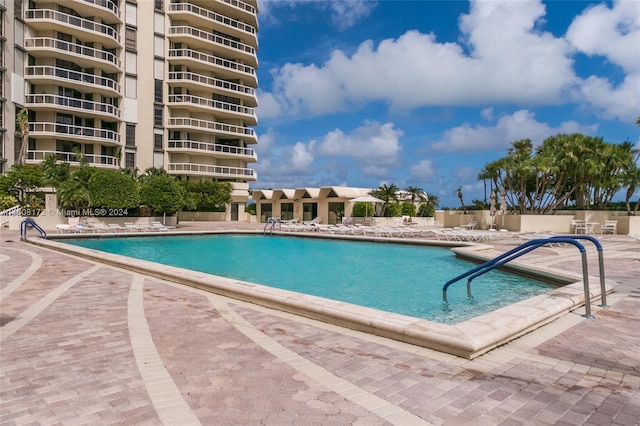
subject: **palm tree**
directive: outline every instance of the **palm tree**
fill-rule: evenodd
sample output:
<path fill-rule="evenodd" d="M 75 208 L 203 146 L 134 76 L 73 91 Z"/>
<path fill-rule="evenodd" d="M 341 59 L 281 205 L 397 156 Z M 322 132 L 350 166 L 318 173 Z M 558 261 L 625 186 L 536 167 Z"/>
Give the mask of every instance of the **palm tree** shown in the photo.
<path fill-rule="evenodd" d="M 407 193 L 411 195 L 411 200 L 412 204 L 414 204 L 417 199 L 419 203 L 421 202 L 425 202 L 428 200 L 426 195 L 423 189 L 418 187 L 410 186 L 404 189 Z"/>
<path fill-rule="evenodd" d="M 636 119 L 636 124 L 640 126 L 640 117 L 638 117 L 637 121 Z"/>
<path fill-rule="evenodd" d="M 370 192 L 370 195 L 380 199 L 384 202 L 380 216 L 384 216 L 385 211 L 388 205 L 392 201 L 397 201 L 398 199 L 397 193 L 399 190 L 398 186 L 394 184 L 389 185 L 383 184 L 377 189 Z"/>
<path fill-rule="evenodd" d="M 20 149 L 17 163 L 21 165 L 26 163 L 29 135 L 29 120 L 28 111 L 25 107 L 18 112 L 16 116 L 16 121 L 22 135 L 22 141 Z"/>
<path fill-rule="evenodd" d="M 463 199 L 462 187 L 460 185 L 454 192 L 455 196 L 456 194 L 460 200 L 462 209 L 464 213 L 465 214 L 466 214 L 466 210 L 465 205 Z"/>

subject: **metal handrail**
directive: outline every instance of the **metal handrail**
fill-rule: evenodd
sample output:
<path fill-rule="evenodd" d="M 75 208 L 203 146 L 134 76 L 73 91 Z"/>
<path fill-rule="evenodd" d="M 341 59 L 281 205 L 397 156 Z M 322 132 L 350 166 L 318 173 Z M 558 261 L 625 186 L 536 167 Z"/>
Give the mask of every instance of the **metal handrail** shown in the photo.
<path fill-rule="evenodd" d="M 268 218 L 265 226 L 263 230 L 263 235 L 266 235 L 266 231 L 270 224 L 271 224 L 269 235 L 271 235 L 275 226 L 277 222 L 279 229 L 277 230 L 281 230 L 281 221 L 279 217 L 271 217 L 273 218 Z"/>
<path fill-rule="evenodd" d="M 601 292 L 601 303 L 599 306 L 605 308 L 610 307 L 606 302 L 605 273 L 604 272 L 604 262 L 603 247 L 596 237 L 586 235 L 573 235 L 568 238 L 592 241 L 596 248 L 598 253 L 599 267 L 599 273 Z M 562 238 L 562 236 L 554 236 L 550 238 Z"/>
<path fill-rule="evenodd" d="M 574 245 L 578 248 L 581 253 L 582 260 L 583 278 L 585 298 L 585 308 L 586 312 L 585 317 L 592 318 L 590 307 L 590 297 L 586 251 L 583 245 L 577 242 L 575 237 L 556 236 L 551 238 L 530 240 L 513 249 L 506 252 L 501 255 L 474 268 L 448 281 L 443 288 L 443 301 L 447 304 L 447 290 L 450 285 L 466 277 L 470 277 L 467 286 L 467 293 L 470 298 L 470 282 L 473 278 L 505 264 L 512 260 L 549 243 L 555 243 L 562 242 Z M 604 274 L 601 268 L 601 278 L 604 279 Z"/>
<path fill-rule="evenodd" d="M 21 222 L 20 227 L 20 238 L 26 240 L 27 236 L 27 231 L 28 227 L 31 227 L 35 229 L 40 232 L 40 234 L 46 238 L 47 234 L 46 233 L 33 219 L 29 218 Z"/>

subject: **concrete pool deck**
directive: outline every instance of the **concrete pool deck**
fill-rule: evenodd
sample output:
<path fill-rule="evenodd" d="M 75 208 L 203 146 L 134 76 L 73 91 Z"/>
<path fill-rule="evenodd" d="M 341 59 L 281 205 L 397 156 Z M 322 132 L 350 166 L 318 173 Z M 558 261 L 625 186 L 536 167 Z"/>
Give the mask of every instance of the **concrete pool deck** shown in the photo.
<path fill-rule="evenodd" d="M 410 424 L 638 424 L 640 411 L 640 242 L 625 236 L 604 236 L 606 276 L 619 284 L 608 297 L 609 309 L 599 309 L 593 304 L 594 321 L 580 317 L 581 310 L 562 316 L 549 324 L 471 360 L 273 310 L 103 264 L 21 242 L 16 231 L 0 230 L 0 324 L 0 424 L 276 424 L 354 424 L 359 425 Z M 545 248 L 526 256 L 522 263 L 566 272 L 581 273 L 577 249 Z M 262 229 L 261 225 L 234 223 L 185 224 L 179 230 Z M 488 256 L 514 247 L 519 241 L 500 240 L 485 249 Z M 590 275 L 598 269 L 590 262 Z"/>

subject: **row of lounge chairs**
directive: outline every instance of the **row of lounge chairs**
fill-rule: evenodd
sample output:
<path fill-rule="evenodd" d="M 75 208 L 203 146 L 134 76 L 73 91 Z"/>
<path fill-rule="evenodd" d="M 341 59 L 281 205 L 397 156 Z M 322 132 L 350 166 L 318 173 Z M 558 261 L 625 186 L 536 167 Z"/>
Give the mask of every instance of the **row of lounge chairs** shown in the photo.
<path fill-rule="evenodd" d="M 115 224 L 104 224 L 100 222 L 89 222 L 85 224 L 79 223 L 74 223 L 71 220 L 69 224 L 62 224 L 56 225 L 56 232 L 60 234 L 67 233 L 108 233 L 141 232 L 164 232 L 168 231 L 168 228 L 159 222 L 152 222 L 148 224 L 124 223 L 123 225 Z"/>

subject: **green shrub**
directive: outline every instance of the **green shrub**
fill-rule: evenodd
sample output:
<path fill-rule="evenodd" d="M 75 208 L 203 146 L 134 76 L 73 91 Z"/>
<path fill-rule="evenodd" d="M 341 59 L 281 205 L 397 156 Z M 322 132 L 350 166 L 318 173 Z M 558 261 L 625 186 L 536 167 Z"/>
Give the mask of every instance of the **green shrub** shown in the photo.
<path fill-rule="evenodd" d="M 14 197 L 10 195 L 8 195 L 0 194 L 0 211 L 3 211 L 10 208 L 14 207 L 18 204 L 18 200 Z"/>
<path fill-rule="evenodd" d="M 97 207 L 123 209 L 134 208 L 140 206 L 140 197 L 138 183 L 130 176 L 125 175 L 118 171 L 112 170 L 96 170 L 92 175 L 88 183 L 88 190 L 92 206 Z"/>
<path fill-rule="evenodd" d="M 413 203 L 403 202 L 401 205 L 401 216 L 405 216 L 414 217 L 416 216 L 416 207 Z"/>
<path fill-rule="evenodd" d="M 184 191 L 178 182 L 172 177 L 167 175 L 163 176 L 158 175 L 146 178 L 140 188 L 140 200 L 142 204 L 150 207 L 153 213 L 157 215 L 164 214 L 172 215 L 179 211 L 185 205 Z"/>
<path fill-rule="evenodd" d="M 375 208 L 373 203 L 356 202 L 354 205 L 352 215 L 354 217 L 367 217 L 371 217 L 375 216 Z"/>
<path fill-rule="evenodd" d="M 418 216 L 421 217 L 434 217 L 435 213 L 435 206 L 434 206 L 430 203 L 422 203 L 419 205 L 418 212 Z"/>
<path fill-rule="evenodd" d="M 248 204 L 245 209 L 245 212 L 250 214 L 252 215 L 256 215 L 257 209 L 257 204 L 255 203 L 250 203 L 252 204 Z"/>
<path fill-rule="evenodd" d="M 402 207 L 400 203 L 391 203 L 389 204 L 388 204 L 385 210 L 384 215 L 386 217 L 401 217 L 402 215 Z"/>

